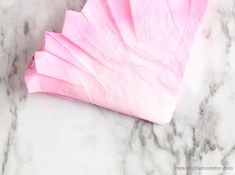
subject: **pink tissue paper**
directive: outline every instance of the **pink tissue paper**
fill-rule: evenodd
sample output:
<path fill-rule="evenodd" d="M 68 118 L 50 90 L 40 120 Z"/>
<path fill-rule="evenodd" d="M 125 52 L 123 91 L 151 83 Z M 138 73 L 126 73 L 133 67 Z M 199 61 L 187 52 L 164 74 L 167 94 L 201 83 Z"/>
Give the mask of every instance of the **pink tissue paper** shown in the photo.
<path fill-rule="evenodd" d="M 28 69 L 25 74 L 25 80 L 29 93 L 40 92 L 52 95 L 74 99 L 93 104 L 109 109 L 156 123 L 163 124 L 171 120 L 174 110 L 181 83 L 189 57 L 191 46 L 206 10 L 207 0 L 98 0 L 89 0 L 81 12 L 67 11 L 65 17 L 63 28 L 61 33 L 45 32 L 44 39 L 41 49 L 36 52 Z"/>

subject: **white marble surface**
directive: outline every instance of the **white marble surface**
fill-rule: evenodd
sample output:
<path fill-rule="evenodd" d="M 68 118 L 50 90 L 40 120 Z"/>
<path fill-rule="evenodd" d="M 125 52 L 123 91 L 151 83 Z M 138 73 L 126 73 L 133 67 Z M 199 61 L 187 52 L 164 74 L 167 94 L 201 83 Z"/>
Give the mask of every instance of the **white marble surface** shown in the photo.
<path fill-rule="evenodd" d="M 160 126 L 125 116 L 120 114 L 82 103 L 76 103 L 40 94 L 27 95 L 23 80 L 23 73 L 32 54 L 40 45 L 43 30 L 60 31 L 63 20 L 64 11 L 67 9 L 80 10 L 82 5 L 81 1 L 77 0 L 50 1 L 46 0 L 0 0 L 0 175 L 117 175 L 183 175 L 200 174 L 204 175 L 227 174 L 235 174 L 235 0 L 211 0 L 204 22 L 195 42 L 189 65 L 175 112 L 173 121 L 169 124 Z M 229 170 L 195 170 L 200 167 L 217 167 L 234 168 Z M 180 170 L 175 167 L 191 167 L 196 169 Z"/>

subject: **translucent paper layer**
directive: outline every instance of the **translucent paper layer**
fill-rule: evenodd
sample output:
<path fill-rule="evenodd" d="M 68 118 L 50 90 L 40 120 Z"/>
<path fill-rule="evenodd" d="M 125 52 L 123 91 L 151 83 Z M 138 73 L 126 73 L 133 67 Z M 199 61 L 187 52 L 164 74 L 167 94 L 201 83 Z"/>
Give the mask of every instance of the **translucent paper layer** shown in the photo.
<path fill-rule="evenodd" d="M 171 120 L 181 83 L 189 57 L 191 46 L 206 9 L 207 4 L 207 0 L 176 0 L 172 1 L 168 0 L 89 0 L 81 12 L 67 11 L 65 17 L 64 25 L 61 33 L 54 33 L 46 32 L 41 50 L 36 52 L 31 64 L 25 74 L 25 80 L 29 93 L 38 92 L 74 99 L 93 104 L 129 115 L 157 123 L 163 124 Z"/>

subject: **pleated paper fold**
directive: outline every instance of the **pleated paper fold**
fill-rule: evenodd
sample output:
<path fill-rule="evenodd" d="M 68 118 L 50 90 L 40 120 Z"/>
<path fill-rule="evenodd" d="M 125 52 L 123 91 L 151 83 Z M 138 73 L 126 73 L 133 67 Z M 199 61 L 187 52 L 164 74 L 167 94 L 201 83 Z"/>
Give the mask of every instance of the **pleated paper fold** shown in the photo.
<path fill-rule="evenodd" d="M 61 33 L 45 32 L 42 47 L 39 51 L 35 52 L 33 60 L 25 74 L 25 80 L 29 93 L 40 92 L 62 97 L 74 99 L 93 104 L 129 115 L 153 122 L 162 124 L 170 121 L 172 117 L 176 103 L 180 87 L 188 61 L 193 41 L 203 18 L 207 4 L 207 0 L 138 0 L 89 0 L 81 12 L 69 11 L 66 12 L 63 28 Z"/>

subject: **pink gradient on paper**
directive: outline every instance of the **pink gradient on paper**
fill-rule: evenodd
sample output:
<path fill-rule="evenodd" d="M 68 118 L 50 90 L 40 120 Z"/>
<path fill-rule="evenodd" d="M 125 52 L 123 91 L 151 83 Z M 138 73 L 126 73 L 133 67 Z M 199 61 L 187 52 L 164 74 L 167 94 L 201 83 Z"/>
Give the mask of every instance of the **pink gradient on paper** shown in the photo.
<path fill-rule="evenodd" d="M 57 96 L 75 99 L 96 105 L 156 123 L 162 124 L 170 121 L 172 117 L 176 103 L 177 97 L 181 83 L 189 57 L 191 47 L 195 36 L 206 10 L 207 0 L 120 0 L 89 0 L 81 12 L 67 11 L 65 17 L 64 25 L 61 33 L 46 32 L 41 50 L 36 52 L 34 56 L 33 62 L 25 74 L 25 80 L 29 93 L 38 92 L 47 93 Z"/>

